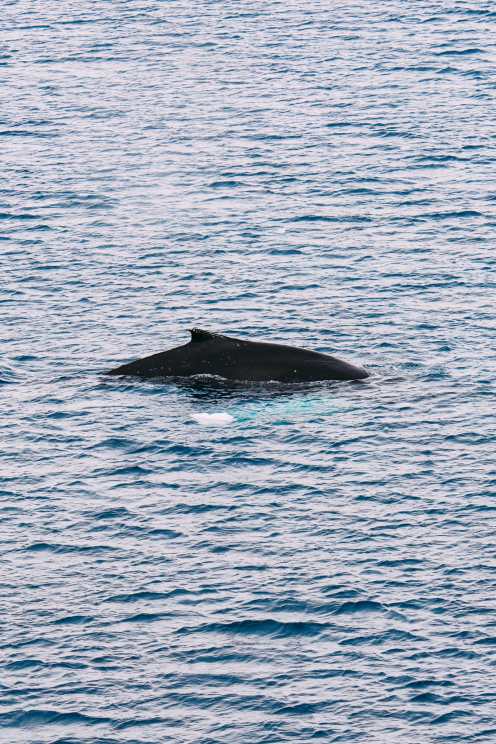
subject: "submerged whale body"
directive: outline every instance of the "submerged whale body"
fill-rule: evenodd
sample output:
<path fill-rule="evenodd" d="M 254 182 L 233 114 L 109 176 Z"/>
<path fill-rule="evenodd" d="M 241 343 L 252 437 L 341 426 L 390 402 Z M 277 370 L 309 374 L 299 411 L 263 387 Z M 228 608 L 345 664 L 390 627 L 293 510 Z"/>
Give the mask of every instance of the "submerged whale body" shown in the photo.
<path fill-rule="evenodd" d="M 325 354 L 284 345 L 272 343 L 247 341 L 209 332 L 196 328 L 191 330 L 191 341 L 187 344 L 128 363 L 111 370 L 106 374 L 117 375 L 130 375 L 144 377 L 187 377 L 195 375 L 214 375 L 231 380 L 259 382 L 264 381 L 275 381 L 291 383 L 325 380 L 358 380 L 366 378 L 370 375 L 366 370 Z"/>

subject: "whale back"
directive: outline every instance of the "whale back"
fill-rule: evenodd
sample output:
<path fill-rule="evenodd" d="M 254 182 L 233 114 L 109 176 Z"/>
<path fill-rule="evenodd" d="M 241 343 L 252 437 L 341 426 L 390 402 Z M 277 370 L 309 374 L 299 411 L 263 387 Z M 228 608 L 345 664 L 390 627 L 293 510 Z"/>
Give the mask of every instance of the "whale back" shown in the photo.
<path fill-rule="evenodd" d="M 192 328 L 190 343 L 140 359 L 112 370 L 108 373 L 115 375 L 135 375 L 145 377 L 157 377 L 207 375 L 219 376 L 231 380 L 297 382 L 325 380 L 344 380 L 363 379 L 369 375 L 364 369 L 354 366 L 335 357 L 318 352 L 280 344 L 245 340 L 214 333 L 198 328 Z"/>

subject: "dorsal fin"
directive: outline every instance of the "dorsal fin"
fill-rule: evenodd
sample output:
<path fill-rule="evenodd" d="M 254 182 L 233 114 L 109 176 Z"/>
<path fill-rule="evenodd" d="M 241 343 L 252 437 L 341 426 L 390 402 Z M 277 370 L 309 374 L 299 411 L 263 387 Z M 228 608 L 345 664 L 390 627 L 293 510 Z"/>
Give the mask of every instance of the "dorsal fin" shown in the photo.
<path fill-rule="evenodd" d="M 216 335 L 208 331 L 197 328 L 192 328 L 194 329 L 190 329 L 191 337 L 191 342 L 196 343 L 205 341 L 212 340 Z"/>

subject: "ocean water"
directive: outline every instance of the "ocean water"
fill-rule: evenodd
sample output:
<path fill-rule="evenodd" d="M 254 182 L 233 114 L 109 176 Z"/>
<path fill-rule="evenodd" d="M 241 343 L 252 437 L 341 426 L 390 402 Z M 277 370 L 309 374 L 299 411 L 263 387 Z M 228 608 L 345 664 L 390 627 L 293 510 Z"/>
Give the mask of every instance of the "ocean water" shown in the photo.
<path fill-rule="evenodd" d="M 495 324 L 496 132 L 494 123 L 496 11 L 490 2 L 367 2 L 79 0 L 3 1 L 0 25 L 1 439 L 0 741 L 11 744 L 275 744 L 280 743 L 451 744 L 496 742 L 496 525 Z M 369 381 L 291 387 L 227 385 L 219 381 L 163 382 L 108 378 L 102 372 L 122 362 L 185 342 L 192 325 L 240 337 L 283 342 L 336 354 L 370 368 Z"/>

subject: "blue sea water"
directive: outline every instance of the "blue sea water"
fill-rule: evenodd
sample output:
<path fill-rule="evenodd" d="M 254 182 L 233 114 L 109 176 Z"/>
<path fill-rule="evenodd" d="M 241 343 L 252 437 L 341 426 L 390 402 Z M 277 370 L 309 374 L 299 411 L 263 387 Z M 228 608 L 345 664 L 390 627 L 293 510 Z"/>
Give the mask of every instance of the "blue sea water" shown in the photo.
<path fill-rule="evenodd" d="M 494 122 L 496 11 L 490 2 L 367 2 L 79 0 L 4 0 L 0 22 L 1 436 L 0 742 L 39 744 L 259 744 L 329 742 L 377 744 L 496 742 L 496 526 L 495 323 L 496 131 Z M 102 372 L 122 362 L 186 342 L 191 326 L 332 352 L 371 369 L 370 381 L 296 387 L 227 385 L 197 381 L 182 385 L 105 377 Z"/>

